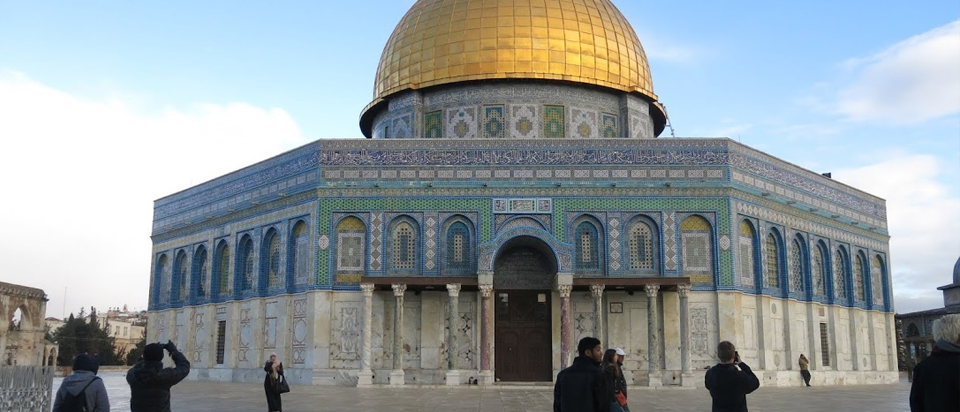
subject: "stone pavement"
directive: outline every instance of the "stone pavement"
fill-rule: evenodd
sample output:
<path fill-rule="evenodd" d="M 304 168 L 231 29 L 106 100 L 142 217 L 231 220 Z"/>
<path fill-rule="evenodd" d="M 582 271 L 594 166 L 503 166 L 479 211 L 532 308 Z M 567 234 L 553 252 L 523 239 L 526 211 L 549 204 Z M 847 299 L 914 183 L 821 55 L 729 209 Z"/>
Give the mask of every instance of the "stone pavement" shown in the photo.
<path fill-rule="evenodd" d="M 475 412 L 552 411 L 552 387 L 532 389 L 482 389 L 478 387 L 446 388 L 384 388 L 362 389 L 343 387 L 327 387 L 293 386 L 291 393 L 283 395 L 283 404 L 285 412 L 312 411 L 394 411 L 398 412 L 467 411 Z M 840 412 L 897 412 L 908 411 L 909 382 L 904 381 L 893 385 L 831 387 L 761 388 L 747 398 L 750 411 L 791 412 L 835 411 Z M 172 411 L 221 412 L 267 411 L 261 384 L 184 382 L 173 389 Z M 710 411 L 710 395 L 705 389 L 635 389 L 630 392 L 632 412 L 667 411 Z"/>

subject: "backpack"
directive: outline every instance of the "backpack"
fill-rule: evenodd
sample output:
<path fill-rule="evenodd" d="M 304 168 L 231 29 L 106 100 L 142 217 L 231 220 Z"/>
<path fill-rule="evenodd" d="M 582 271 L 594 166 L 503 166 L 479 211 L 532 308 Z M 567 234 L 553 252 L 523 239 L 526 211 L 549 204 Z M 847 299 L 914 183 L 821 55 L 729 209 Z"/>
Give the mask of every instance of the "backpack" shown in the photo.
<path fill-rule="evenodd" d="M 64 396 L 64 401 L 61 407 L 61 411 L 66 412 L 88 412 L 85 392 L 92 382 L 99 379 L 99 377 L 95 377 L 89 381 L 77 395 L 71 395 L 67 392 Z"/>

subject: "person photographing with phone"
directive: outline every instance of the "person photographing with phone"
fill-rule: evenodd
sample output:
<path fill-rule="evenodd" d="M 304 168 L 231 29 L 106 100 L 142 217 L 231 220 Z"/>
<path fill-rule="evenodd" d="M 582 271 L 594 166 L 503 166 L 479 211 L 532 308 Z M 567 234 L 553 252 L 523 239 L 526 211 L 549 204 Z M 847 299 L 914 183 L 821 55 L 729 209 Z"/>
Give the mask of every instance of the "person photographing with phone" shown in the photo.
<path fill-rule="evenodd" d="M 738 353 L 731 342 L 723 341 L 718 344 L 718 357 L 721 361 L 706 372 L 705 379 L 705 386 L 710 392 L 712 399 L 712 412 L 748 412 L 746 399 L 746 395 L 756 390 L 760 384 L 758 379 L 749 366 L 741 361 Z"/>
<path fill-rule="evenodd" d="M 135 412 L 170 412 L 170 388 L 186 378 L 190 370 L 190 364 L 184 355 L 180 352 L 171 340 L 166 343 L 152 343 L 145 346 L 143 355 L 140 361 L 128 371 L 126 379 L 131 389 L 130 411 Z M 175 367 L 169 368 L 164 368 L 162 363 L 164 355 L 165 349 L 174 362 Z"/>

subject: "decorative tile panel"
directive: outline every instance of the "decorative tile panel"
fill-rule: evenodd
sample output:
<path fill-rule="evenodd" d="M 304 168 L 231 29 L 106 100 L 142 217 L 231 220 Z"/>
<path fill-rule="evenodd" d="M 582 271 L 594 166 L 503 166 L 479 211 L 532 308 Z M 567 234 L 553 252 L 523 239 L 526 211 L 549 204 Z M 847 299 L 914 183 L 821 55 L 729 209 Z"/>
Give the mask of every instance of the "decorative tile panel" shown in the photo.
<path fill-rule="evenodd" d="M 423 117 L 424 121 L 424 138 L 443 138 L 443 111 L 436 111 L 425 113 Z"/>
<path fill-rule="evenodd" d="M 538 132 L 540 121 L 539 111 L 537 105 L 511 105 L 510 128 L 510 138 L 533 138 L 540 137 Z"/>
<path fill-rule="evenodd" d="M 293 351 L 293 361 L 295 365 L 302 365 L 306 363 L 307 352 L 306 343 L 308 333 L 307 314 L 307 299 L 298 299 L 293 301 L 293 306 L 294 314 L 291 326 L 292 339 L 291 339 Z"/>
<path fill-rule="evenodd" d="M 566 137 L 565 129 L 564 106 L 556 106 L 546 105 L 542 107 L 544 112 L 543 119 L 543 137 L 548 138 L 562 138 Z"/>
<path fill-rule="evenodd" d="M 576 138 L 588 138 L 597 137 L 599 133 L 597 121 L 597 114 L 595 111 L 587 110 L 581 108 L 571 107 L 571 137 Z"/>
<path fill-rule="evenodd" d="M 677 227 L 676 212 L 670 211 L 665 213 L 663 228 L 664 257 L 665 259 L 664 265 L 666 270 L 677 270 L 678 264 L 676 242 L 676 231 Z"/>
<path fill-rule="evenodd" d="M 605 138 L 615 138 L 620 137 L 619 122 L 619 116 L 607 113 L 601 113 L 601 121 L 600 128 L 601 136 Z"/>
<path fill-rule="evenodd" d="M 483 109 L 484 118 L 481 132 L 481 136 L 485 138 L 501 138 L 505 137 L 506 123 L 505 109 L 503 105 L 499 105 L 495 106 L 484 106 Z"/>
<path fill-rule="evenodd" d="M 449 138 L 474 138 L 478 137 L 477 128 L 477 111 L 476 107 L 462 107 L 460 108 L 447 110 L 447 114 L 445 136 Z"/>

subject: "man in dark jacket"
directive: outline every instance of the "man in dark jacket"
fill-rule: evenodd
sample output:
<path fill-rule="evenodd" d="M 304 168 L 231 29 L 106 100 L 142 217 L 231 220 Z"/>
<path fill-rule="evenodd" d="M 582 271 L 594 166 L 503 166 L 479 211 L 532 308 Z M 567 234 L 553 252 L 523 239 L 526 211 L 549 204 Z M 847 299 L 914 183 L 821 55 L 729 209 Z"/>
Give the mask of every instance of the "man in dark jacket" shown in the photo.
<path fill-rule="evenodd" d="M 81 354 L 74 359 L 73 368 L 73 374 L 65 378 L 57 392 L 54 401 L 53 412 L 60 412 L 66 409 L 72 400 L 85 405 L 88 412 L 110 412 L 110 405 L 104 383 L 95 375 L 99 365 L 96 359 L 85 354 Z"/>
<path fill-rule="evenodd" d="M 153 343 L 145 346 L 142 360 L 127 372 L 126 379 L 131 389 L 131 399 L 130 406 L 132 412 L 170 412 L 170 388 L 180 382 L 189 374 L 190 364 L 183 354 L 179 352 L 172 340 L 165 344 Z M 163 368 L 162 362 L 164 349 L 168 351 L 175 364 L 174 368 Z"/>
<path fill-rule="evenodd" d="M 554 412 L 609 412 L 611 396 L 608 392 L 604 373 L 598 368 L 603 356 L 603 350 L 598 339 L 591 337 L 585 337 L 578 343 L 578 357 L 574 359 L 573 364 L 559 373 L 556 380 L 554 398 Z"/>
<path fill-rule="evenodd" d="M 960 411 L 960 314 L 945 315 L 933 324 L 933 335 L 937 341 L 931 354 L 916 365 L 913 374 L 913 380 L 909 399 L 912 412 L 955 411 Z"/>
<path fill-rule="evenodd" d="M 759 386 L 759 380 L 746 363 L 741 362 L 733 344 L 727 341 L 723 341 L 718 346 L 718 356 L 721 362 L 708 370 L 705 376 L 705 386 L 710 392 L 712 399 L 712 412 L 748 412 L 746 400 L 746 395 L 756 390 Z"/>

